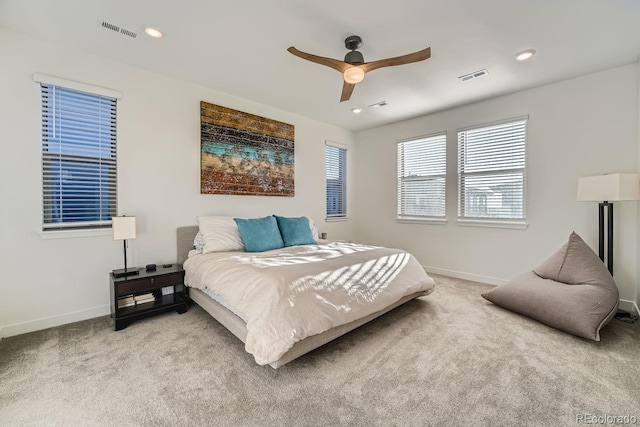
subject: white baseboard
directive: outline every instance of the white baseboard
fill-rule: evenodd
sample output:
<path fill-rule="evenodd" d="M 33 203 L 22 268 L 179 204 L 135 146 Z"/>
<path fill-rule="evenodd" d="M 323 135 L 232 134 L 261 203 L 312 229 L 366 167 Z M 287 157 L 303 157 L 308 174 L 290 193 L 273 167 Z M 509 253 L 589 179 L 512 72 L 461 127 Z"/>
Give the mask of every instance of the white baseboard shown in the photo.
<path fill-rule="evenodd" d="M 437 274 L 455 278 L 474 281 L 494 285 L 500 285 L 506 283 L 507 280 L 492 277 L 484 276 L 461 272 L 437 268 L 436 267 L 422 266 L 429 273 Z M 620 299 L 619 308 L 626 311 L 634 312 L 640 315 L 640 311 L 637 304 L 633 301 Z"/>
<path fill-rule="evenodd" d="M 467 273 L 450 270 L 427 266 L 422 267 L 429 273 L 441 275 L 467 280 L 479 282 L 489 284 L 495 285 L 499 285 L 503 284 L 507 282 L 507 280 L 486 276 L 484 276 Z"/>
<path fill-rule="evenodd" d="M 105 305 L 63 314 L 10 325 L 6 325 L 0 329 L 0 338 L 13 336 L 36 331 L 79 321 L 85 320 L 110 314 L 110 305 Z"/>

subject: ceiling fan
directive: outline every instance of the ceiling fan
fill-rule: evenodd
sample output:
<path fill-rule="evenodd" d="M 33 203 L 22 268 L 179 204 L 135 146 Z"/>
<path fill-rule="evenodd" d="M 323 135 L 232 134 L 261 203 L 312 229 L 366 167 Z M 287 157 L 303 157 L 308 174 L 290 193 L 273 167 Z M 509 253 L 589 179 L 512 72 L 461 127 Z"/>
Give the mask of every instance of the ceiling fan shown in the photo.
<path fill-rule="evenodd" d="M 362 46 L 362 41 L 361 37 L 353 35 L 345 38 L 345 47 L 351 51 L 346 54 L 344 61 L 318 56 L 300 51 L 292 46 L 287 49 L 292 54 L 299 57 L 334 69 L 342 73 L 344 77 L 344 83 L 340 102 L 349 100 L 356 84 L 363 80 L 365 73 L 379 68 L 406 64 L 421 61 L 430 58 L 431 54 L 430 47 L 410 54 L 369 62 L 365 62 L 362 53 L 356 50 Z"/>

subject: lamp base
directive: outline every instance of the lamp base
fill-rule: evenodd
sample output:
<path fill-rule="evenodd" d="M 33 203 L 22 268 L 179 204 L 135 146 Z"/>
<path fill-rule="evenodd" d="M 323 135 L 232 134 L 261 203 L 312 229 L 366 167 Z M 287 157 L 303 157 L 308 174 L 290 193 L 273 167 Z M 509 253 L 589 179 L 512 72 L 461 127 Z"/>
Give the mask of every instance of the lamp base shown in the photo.
<path fill-rule="evenodd" d="M 129 267 L 125 269 L 117 269 L 112 271 L 113 276 L 117 278 L 118 277 L 124 277 L 132 275 L 138 275 L 140 270 L 136 267 Z"/>

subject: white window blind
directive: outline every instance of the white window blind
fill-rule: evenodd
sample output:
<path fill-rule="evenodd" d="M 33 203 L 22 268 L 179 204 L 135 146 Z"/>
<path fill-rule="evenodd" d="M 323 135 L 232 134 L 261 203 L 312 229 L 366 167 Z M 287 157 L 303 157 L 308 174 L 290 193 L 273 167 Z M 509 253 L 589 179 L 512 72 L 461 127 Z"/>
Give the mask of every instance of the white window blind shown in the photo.
<path fill-rule="evenodd" d="M 527 118 L 514 121 L 459 131 L 458 136 L 458 217 L 462 219 L 525 220 L 525 182 L 526 130 Z"/>
<path fill-rule="evenodd" d="M 397 212 L 398 218 L 445 218 L 446 148 L 446 133 L 437 135 L 398 143 L 397 149 L 398 169 L 398 195 Z"/>
<path fill-rule="evenodd" d="M 326 214 L 327 218 L 341 218 L 346 217 L 346 160 L 347 152 L 346 148 L 339 147 L 327 144 L 326 147 Z"/>
<path fill-rule="evenodd" d="M 110 227 L 111 217 L 116 215 L 116 99 L 106 96 L 97 95 L 65 88 L 50 84 L 41 83 L 42 119 L 42 174 L 43 196 L 43 230 Z"/>

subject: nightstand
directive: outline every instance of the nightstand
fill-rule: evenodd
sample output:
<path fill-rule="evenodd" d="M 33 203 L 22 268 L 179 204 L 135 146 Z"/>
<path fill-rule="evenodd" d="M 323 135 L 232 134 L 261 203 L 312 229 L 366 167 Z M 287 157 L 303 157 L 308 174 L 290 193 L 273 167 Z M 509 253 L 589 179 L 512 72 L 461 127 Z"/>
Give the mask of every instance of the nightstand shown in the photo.
<path fill-rule="evenodd" d="M 138 275 L 115 278 L 110 272 L 111 313 L 116 331 L 124 328 L 133 321 L 157 314 L 175 310 L 179 313 L 186 313 L 188 297 L 184 282 L 185 272 L 180 265 L 174 265 L 167 268 L 158 267 L 156 271 L 146 271 L 142 268 Z"/>

